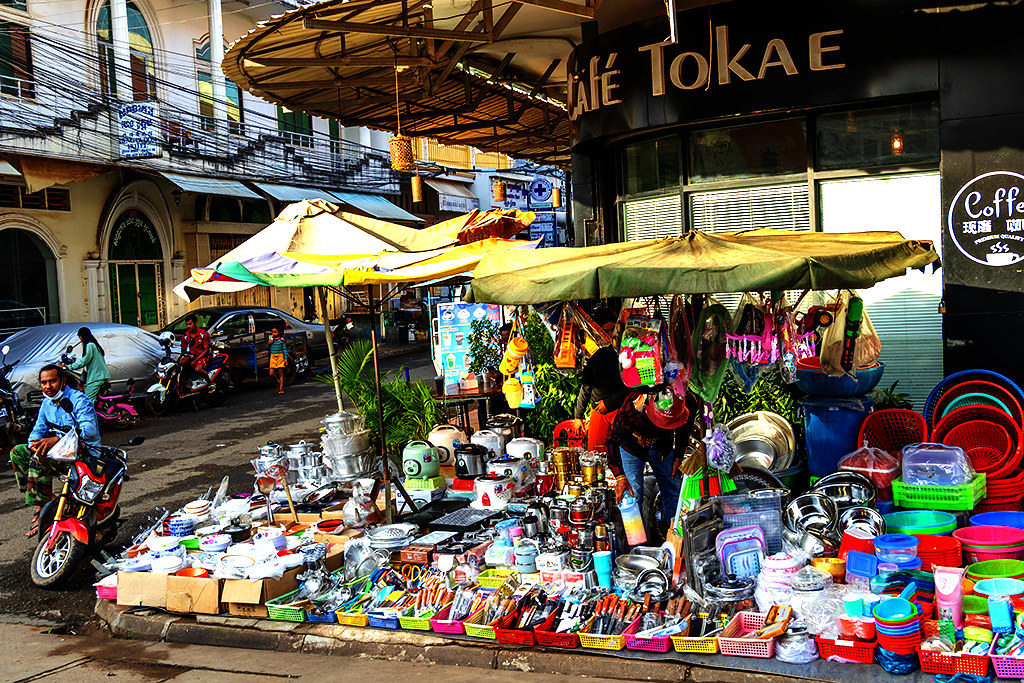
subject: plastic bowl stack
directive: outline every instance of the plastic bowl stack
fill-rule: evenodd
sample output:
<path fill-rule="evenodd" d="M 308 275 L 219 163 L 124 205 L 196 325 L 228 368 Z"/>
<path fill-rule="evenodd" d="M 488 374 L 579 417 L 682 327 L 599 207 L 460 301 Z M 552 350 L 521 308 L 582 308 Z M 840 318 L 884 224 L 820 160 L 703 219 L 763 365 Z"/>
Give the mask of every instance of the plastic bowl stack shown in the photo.
<path fill-rule="evenodd" d="M 957 529 L 956 517 L 951 513 L 939 511 L 917 510 L 891 513 L 883 516 L 888 533 L 894 533 L 918 535 L 934 535 L 947 536 Z"/>
<path fill-rule="evenodd" d="M 983 526 L 992 525 L 1012 527 L 1024 529 L 1024 512 L 1018 511 L 994 511 L 974 515 L 970 517 L 970 524 L 973 526 Z"/>
<path fill-rule="evenodd" d="M 965 561 L 974 563 L 987 560 L 1010 559 L 1024 559 L 1024 530 L 1013 527 L 992 525 L 964 527 L 953 532 L 953 536 L 961 543 Z"/>
<path fill-rule="evenodd" d="M 211 534 L 200 539 L 200 549 L 205 552 L 224 552 L 232 543 L 231 535 L 225 534 Z"/>
<path fill-rule="evenodd" d="M 917 550 L 917 555 L 922 561 L 922 569 L 930 572 L 933 565 L 948 567 L 960 567 L 962 562 L 962 550 L 960 542 L 952 536 L 928 535 L 918 535 L 919 544 Z"/>
<path fill-rule="evenodd" d="M 921 639 L 919 613 L 917 607 L 908 600 L 896 597 L 880 600 L 874 610 L 878 646 L 883 649 L 896 654 L 908 655 L 916 651 Z"/>
<path fill-rule="evenodd" d="M 1024 579 L 1024 560 L 988 560 L 967 565 L 966 578 L 975 582 L 991 578 L 1007 578 Z"/>

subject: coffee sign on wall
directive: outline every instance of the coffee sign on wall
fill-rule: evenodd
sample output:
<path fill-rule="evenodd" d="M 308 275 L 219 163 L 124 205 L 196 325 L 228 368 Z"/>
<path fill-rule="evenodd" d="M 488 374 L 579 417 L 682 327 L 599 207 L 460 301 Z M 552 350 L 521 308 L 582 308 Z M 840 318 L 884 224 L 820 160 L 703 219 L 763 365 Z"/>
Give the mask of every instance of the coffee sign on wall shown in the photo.
<path fill-rule="evenodd" d="M 960 188 L 950 205 L 947 224 L 950 239 L 957 249 L 970 260 L 983 265 L 993 267 L 1012 265 L 1024 260 L 1024 174 L 1008 171 L 993 171 L 973 178 Z"/>

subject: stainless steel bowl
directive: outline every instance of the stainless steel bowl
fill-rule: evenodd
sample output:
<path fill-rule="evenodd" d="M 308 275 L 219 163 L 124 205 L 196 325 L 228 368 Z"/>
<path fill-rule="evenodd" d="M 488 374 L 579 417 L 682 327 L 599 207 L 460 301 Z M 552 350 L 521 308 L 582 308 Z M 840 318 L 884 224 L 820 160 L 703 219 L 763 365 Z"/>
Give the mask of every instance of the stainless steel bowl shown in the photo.
<path fill-rule="evenodd" d="M 774 448 L 774 455 L 769 467 L 774 471 L 785 470 L 791 466 L 795 450 L 795 440 L 792 428 L 788 421 L 780 415 L 767 411 L 757 411 L 739 416 L 727 424 L 733 436 L 734 443 L 738 445 L 751 439 L 757 438 L 771 443 Z"/>
<path fill-rule="evenodd" d="M 660 562 L 653 557 L 645 555 L 631 554 L 627 554 L 618 556 L 615 561 L 617 568 L 630 574 L 637 575 L 646 570 L 659 568 Z"/>
<path fill-rule="evenodd" d="M 837 529 L 839 520 L 839 513 L 835 503 L 826 495 L 820 492 L 809 492 L 799 496 L 787 505 L 784 511 L 783 518 L 786 527 L 795 531 L 815 531 L 828 533 Z"/>
<path fill-rule="evenodd" d="M 768 470 L 772 469 L 773 464 L 778 454 L 775 445 L 771 440 L 756 436 L 752 436 L 741 441 L 734 442 L 734 447 L 736 463 L 742 467 L 752 465 Z"/>
<path fill-rule="evenodd" d="M 877 493 L 874 485 L 869 478 L 859 473 L 846 471 L 830 474 L 817 481 L 812 489 L 813 492 L 820 492 L 835 502 L 836 506 L 840 513 L 854 507 L 874 507 L 877 500 Z"/>
<path fill-rule="evenodd" d="M 835 557 L 838 552 L 838 543 L 831 537 L 810 531 L 785 528 L 781 534 L 786 544 L 813 557 Z"/>
<path fill-rule="evenodd" d="M 840 521 L 840 530 L 844 532 L 854 528 L 865 530 L 875 537 L 886 533 L 886 525 L 882 514 L 875 509 L 867 507 L 853 507 L 846 510 L 841 514 Z"/>

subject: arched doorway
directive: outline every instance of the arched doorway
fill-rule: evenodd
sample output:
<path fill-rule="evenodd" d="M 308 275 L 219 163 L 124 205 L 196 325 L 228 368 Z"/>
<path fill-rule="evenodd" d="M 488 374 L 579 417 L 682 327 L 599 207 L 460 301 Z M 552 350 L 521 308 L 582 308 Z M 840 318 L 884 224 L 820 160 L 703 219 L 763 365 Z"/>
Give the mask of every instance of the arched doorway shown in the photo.
<path fill-rule="evenodd" d="M 111 316 L 113 322 L 155 329 L 164 324 L 164 289 L 163 254 L 156 229 L 148 217 L 138 209 L 129 209 L 121 214 L 114 223 L 108 243 L 108 258 Z"/>
<path fill-rule="evenodd" d="M 57 262 L 53 252 L 38 236 L 27 230 L 15 228 L 0 229 L 0 339 L 28 326 L 60 322 Z"/>

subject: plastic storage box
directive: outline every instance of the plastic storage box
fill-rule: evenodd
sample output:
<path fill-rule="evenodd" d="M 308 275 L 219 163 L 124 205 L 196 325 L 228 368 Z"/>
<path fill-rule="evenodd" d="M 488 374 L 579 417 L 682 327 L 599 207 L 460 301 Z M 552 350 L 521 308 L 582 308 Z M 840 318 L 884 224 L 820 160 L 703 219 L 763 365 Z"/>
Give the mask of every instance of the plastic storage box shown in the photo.
<path fill-rule="evenodd" d="M 903 450 L 902 467 L 902 482 L 907 485 L 914 486 L 928 485 L 932 486 L 953 487 L 970 483 L 974 473 L 963 450 L 958 447 L 932 443 L 922 443 L 908 446 Z"/>
<path fill-rule="evenodd" d="M 871 398 L 864 396 L 849 398 L 826 398 L 811 396 L 800 401 L 804 418 L 806 445 L 809 471 L 812 476 L 817 478 L 836 471 L 841 458 L 855 450 L 858 446 L 856 440 L 862 423 L 874 404 Z"/>

